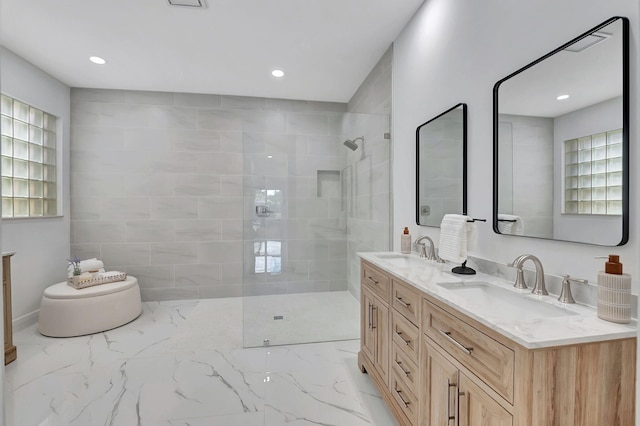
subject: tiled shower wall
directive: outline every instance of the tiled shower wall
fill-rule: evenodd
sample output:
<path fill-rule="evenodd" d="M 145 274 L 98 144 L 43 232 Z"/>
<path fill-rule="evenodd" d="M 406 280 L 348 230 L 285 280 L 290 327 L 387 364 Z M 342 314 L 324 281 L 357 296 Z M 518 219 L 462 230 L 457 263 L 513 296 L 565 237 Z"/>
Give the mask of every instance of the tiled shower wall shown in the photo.
<path fill-rule="evenodd" d="M 345 166 L 345 149 L 342 145 L 346 104 L 210 95 L 110 90 L 73 89 L 71 116 L 71 220 L 72 256 L 102 258 L 108 269 L 123 270 L 139 279 L 144 300 L 156 300 L 237 296 L 243 295 L 243 282 L 247 283 L 246 294 L 276 293 L 347 289 L 346 230 L 345 216 L 338 185 L 331 178 Z M 253 214 L 255 189 L 273 189 L 275 184 L 285 189 L 287 199 L 282 215 L 258 231 Z M 281 274 L 256 276 L 253 263 L 243 261 L 254 254 L 254 242 L 264 238 L 283 241 Z M 319 178 L 324 192 L 318 195 Z"/>

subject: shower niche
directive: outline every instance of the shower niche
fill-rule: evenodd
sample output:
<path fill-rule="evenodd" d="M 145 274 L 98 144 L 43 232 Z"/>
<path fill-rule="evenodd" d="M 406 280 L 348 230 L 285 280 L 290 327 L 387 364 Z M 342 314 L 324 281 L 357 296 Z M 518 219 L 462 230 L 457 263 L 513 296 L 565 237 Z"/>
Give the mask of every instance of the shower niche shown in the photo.
<path fill-rule="evenodd" d="M 316 184 L 317 190 L 317 198 L 338 198 L 342 197 L 342 193 L 341 172 L 338 170 L 317 170 L 317 180 Z"/>

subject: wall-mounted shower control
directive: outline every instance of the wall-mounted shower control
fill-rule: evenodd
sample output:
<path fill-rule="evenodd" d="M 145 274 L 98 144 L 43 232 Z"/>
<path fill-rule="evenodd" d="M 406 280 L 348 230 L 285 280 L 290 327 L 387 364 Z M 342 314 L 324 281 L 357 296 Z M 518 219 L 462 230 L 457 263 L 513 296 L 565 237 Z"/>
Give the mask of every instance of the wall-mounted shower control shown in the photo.
<path fill-rule="evenodd" d="M 421 215 L 424 216 L 429 216 L 430 214 L 430 206 L 421 206 L 420 209 Z"/>
<path fill-rule="evenodd" d="M 270 217 L 270 214 L 273 213 L 266 205 L 256 205 L 255 209 L 256 211 L 256 215 L 259 217 Z"/>

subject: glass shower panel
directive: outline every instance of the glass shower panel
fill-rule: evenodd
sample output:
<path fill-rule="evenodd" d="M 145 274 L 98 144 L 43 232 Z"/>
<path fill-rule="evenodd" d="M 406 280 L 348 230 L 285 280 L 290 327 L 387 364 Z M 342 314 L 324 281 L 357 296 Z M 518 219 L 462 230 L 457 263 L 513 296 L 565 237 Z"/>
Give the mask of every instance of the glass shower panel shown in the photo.
<path fill-rule="evenodd" d="M 359 295 L 351 289 L 353 280 L 358 280 L 359 272 L 352 278 L 350 270 L 356 251 L 389 250 L 389 219 L 390 145 L 384 134 L 389 132 L 389 116 L 335 113 L 316 113 L 318 119 L 326 119 L 332 127 L 320 134 L 304 134 L 247 132 L 243 134 L 244 172 L 244 217 L 243 344 L 247 347 L 352 339 L 359 338 Z M 344 146 L 343 141 L 364 136 L 355 152 Z"/>

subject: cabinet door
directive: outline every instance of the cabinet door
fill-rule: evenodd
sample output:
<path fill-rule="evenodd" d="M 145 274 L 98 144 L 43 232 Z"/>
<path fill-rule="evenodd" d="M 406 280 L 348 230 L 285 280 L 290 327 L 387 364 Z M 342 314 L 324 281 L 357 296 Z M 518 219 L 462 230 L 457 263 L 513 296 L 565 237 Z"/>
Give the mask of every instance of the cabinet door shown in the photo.
<path fill-rule="evenodd" d="M 458 375 L 458 369 L 454 366 L 435 350 L 430 342 L 423 347 L 425 351 L 423 370 L 424 372 L 424 381 L 423 385 L 424 393 L 422 421 L 422 426 L 450 426 L 459 425 L 456 418 Z"/>
<path fill-rule="evenodd" d="M 460 426 L 512 426 L 513 422 L 512 415 L 503 408 L 494 400 L 470 380 L 464 374 L 460 373 L 459 396 L 459 406 Z"/>
<path fill-rule="evenodd" d="M 375 304 L 375 300 L 371 292 L 365 286 L 361 286 L 361 348 L 363 353 L 368 357 L 371 362 L 375 364 L 376 356 L 376 330 L 373 328 L 374 320 L 373 316 L 375 312 L 374 308 Z"/>
<path fill-rule="evenodd" d="M 376 356 L 374 362 L 385 383 L 389 383 L 390 347 L 391 341 L 389 323 L 389 308 L 383 305 L 377 301 L 373 309 L 373 327 L 375 332 L 376 346 L 375 344 Z"/>

